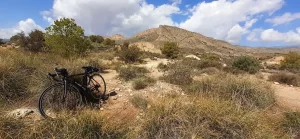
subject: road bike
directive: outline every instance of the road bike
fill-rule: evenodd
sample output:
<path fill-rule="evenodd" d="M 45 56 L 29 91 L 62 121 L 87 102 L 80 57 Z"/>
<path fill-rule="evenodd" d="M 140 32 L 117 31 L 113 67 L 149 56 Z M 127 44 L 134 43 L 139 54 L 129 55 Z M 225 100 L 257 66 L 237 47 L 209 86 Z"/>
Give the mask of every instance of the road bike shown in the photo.
<path fill-rule="evenodd" d="M 93 104 L 97 103 L 99 104 L 101 100 L 104 100 L 106 95 L 106 84 L 104 78 L 98 73 L 99 69 L 91 66 L 82 67 L 85 73 L 70 75 L 67 69 L 63 68 L 59 69 L 55 67 L 55 74 L 49 73 L 47 77 L 51 77 L 55 82 L 54 84 L 46 88 L 42 93 L 39 99 L 38 108 L 41 115 L 46 118 L 54 118 L 58 116 L 58 114 L 66 112 L 75 112 L 79 109 L 81 109 L 84 105 L 89 104 Z"/>

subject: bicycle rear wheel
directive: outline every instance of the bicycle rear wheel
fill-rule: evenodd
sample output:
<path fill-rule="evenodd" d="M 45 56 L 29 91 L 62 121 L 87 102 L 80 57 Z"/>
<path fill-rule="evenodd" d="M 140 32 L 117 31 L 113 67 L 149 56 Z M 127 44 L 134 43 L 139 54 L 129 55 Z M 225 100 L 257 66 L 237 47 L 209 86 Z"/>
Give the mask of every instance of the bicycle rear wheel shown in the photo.
<path fill-rule="evenodd" d="M 77 88 L 71 84 L 67 85 L 67 90 L 65 94 L 64 91 L 64 84 L 62 83 L 57 83 L 47 88 L 41 95 L 39 99 L 39 111 L 42 116 L 46 118 L 54 118 L 63 113 L 73 112 L 79 109 L 82 105 L 82 98 L 78 88 Z"/>
<path fill-rule="evenodd" d="M 106 91 L 106 84 L 104 78 L 99 74 L 95 74 L 91 76 L 90 75 L 88 83 L 92 96 L 97 99 L 103 99 L 105 95 Z"/>

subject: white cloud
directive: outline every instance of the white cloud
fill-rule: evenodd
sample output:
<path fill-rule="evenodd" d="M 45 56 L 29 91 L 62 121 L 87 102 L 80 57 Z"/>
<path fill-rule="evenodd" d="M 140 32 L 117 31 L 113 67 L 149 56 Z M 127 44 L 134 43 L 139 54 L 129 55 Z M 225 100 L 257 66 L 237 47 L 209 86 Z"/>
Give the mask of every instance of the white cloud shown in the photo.
<path fill-rule="evenodd" d="M 29 18 L 24 21 L 23 20 L 19 22 L 17 26 L 10 28 L 8 28 L 0 29 L 0 38 L 4 38 L 8 39 L 12 36 L 22 31 L 26 34 L 30 33 L 31 31 L 35 29 L 42 30 L 44 29 L 41 26 L 37 25 L 33 19 Z"/>
<path fill-rule="evenodd" d="M 193 14 L 189 18 L 189 19 L 179 24 L 179 28 L 180 27 L 203 34 L 204 35 L 218 39 L 226 40 L 230 41 L 234 43 L 238 43 L 241 37 L 241 35 L 247 32 L 257 20 L 253 20 L 257 16 L 261 16 L 261 14 L 266 14 L 266 13 L 270 15 L 274 12 L 281 8 L 284 3 L 284 0 L 220 0 L 214 1 L 209 3 L 205 2 L 200 3 L 188 10 Z M 245 27 L 241 27 L 240 24 L 242 24 L 245 23 Z"/>
<path fill-rule="evenodd" d="M 110 0 L 106 1 L 92 0 L 55 0 L 53 7 L 51 10 L 42 13 L 44 17 L 43 18 L 51 23 L 52 23 L 53 19 L 57 19 L 63 17 L 74 18 L 78 24 L 82 26 L 86 31 L 87 34 L 92 34 L 111 35 L 116 33 L 120 33 L 128 36 L 150 28 L 157 27 L 161 24 L 173 25 L 175 24 L 171 18 L 171 15 L 174 14 L 180 13 L 180 9 L 176 5 L 181 3 L 181 0 L 171 0 L 174 2 L 171 4 L 166 4 L 158 6 L 157 7 L 151 4 L 147 4 L 145 0 Z"/>
<path fill-rule="evenodd" d="M 256 42 L 260 41 L 260 37 L 261 33 L 265 30 L 261 29 L 253 29 L 249 34 L 246 39 L 249 41 Z"/>
<path fill-rule="evenodd" d="M 273 29 L 266 29 L 268 30 L 264 30 L 261 34 L 261 39 L 262 41 L 271 42 L 284 42 L 290 44 L 300 44 L 300 34 L 299 29 L 295 31 L 284 32 L 284 33 L 278 31 Z"/>
<path fill-rule="evenodd" d="M 257 22 L 257 19 L 253 19 L 251 20 L 246 22 L 244 27 L 242 27 L 238 24 L 232 27 L 229 31 L 225 40 L 233 44 L 239 44 L 239 43 L 241 39 L 242 35 L 248 33 L 248 29 L 252 27 L 253 24 Z"/>
<path fill-rule="evenodd" d="M 272 18 L 267 19 L 264 21 L 274 24 L 274 26 L 275 26 L 288 23 L 295 20 L 300 19 L 300 13 L 294 13 L 292 14 L 288 12 L 288 13 L 283 14 L 283 15 Z"/>

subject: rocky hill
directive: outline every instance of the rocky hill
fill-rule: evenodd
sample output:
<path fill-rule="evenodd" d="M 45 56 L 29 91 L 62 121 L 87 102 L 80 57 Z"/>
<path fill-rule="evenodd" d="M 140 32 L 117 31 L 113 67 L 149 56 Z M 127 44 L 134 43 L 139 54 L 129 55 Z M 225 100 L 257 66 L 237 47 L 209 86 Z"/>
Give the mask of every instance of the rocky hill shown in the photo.
<path fill-rule="evenodd" d="M 124 39 L 121 43 L 125 41 L 135 44 L 141 47 L 149 46 L 154 52 L 153 47 L 155 47 L 159 52 L 159 48 L 163 46 L 164 42 L 176 42 L 180 48 L 186 49 L 191 52 L 204 53 L 213 53 L 219 55 L 225 56 L 248 55 L 264 54 L 269 53 L 267 54 L 282 53 L 286 53 L 290 51 L 299 51 L 299 49 L 285 48 L 254 48 L 243 46 L 236 46 L 229 43 L 221 40 L 217 40 L 213 38 L 204 36 L 200 34 L 176 27 L 164 25 L 158 26 L 160 27 L 147 30 L 137 34 L 128 39 Z"/>

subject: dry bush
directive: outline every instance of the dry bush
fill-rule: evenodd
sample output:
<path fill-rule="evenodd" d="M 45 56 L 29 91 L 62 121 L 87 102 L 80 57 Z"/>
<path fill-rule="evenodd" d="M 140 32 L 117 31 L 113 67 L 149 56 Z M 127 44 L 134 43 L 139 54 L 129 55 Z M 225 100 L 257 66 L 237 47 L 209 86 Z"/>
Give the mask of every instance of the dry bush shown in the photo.
<path fill-rule="evenodd" d="M 183 65 L 173 66 L 174 65 L 170 66 L 168 71 L 166 71 L 166 74 L 161 78 L 164 80 L 167 82 L 168 82 L 172 84 L 179 85 L 186 85 L 192 83 L 193 80 L 191 76 L 191 69 L 190 69 Z"/>
<path fill-rule="evenodd" d="M 145 110 L 147 107 L 149 103 L 149 101 L 144 97 L 140 95 L 135 95 L 131 98 L 130 99 L 131 104 L 137 108 L 139 108 Z"/>
<path fill-rule="evenodd" d="M 146 68 L 133 66 L 129 65 L 125 66 L 123 66 L 118 69 L 117 70 L 118 74 L 119 72 L 119 77 L 125 80 L 126 81 L 128 81 L 138 77 L 142 77 L 146 75 L 145 74 L 149 72 Z"/>
<path fill-rule="evenodd" d="M 121 47 L 123 48 L 119 51 L 118 52 L 117 54 L 121 60 L 127 63 L 132 63 L 140 61 L 140 58 L 142 54 L 142 51 L 136 46 L 133 46 L 129 47 Z"/>
<path fill-rule="evenodd" d="M 297 86 L 300 86 L 300 76 L 296 74 L 285 72 L 281 72 L 273 74 L 269 77 L 269 80 L 285 84 Z"/>
<path fill-rule="evenodd" d="M 141 128 L 139 131 L 140 134 L 138 138 L 146 139 L 151 138 L 165 139 L 166 138 L 236 138 L 240 139 L 265 138 L 281 138 L 288 137 L 277 127 L 281 126 L 276 122 L 270 121 L 270 119 L 260 112 L 250 112 L 238 109 L 229 102 L 199 97 L 200 98 L 192 98 L 177 97 L 173 98 L 163 98 L 150 103 L 151 108 L 147 109 L 145 116 L 142 122 Z"/>
<path fill-rule="evenodd" d="M 209 96 L 218 97 L 227 100 L 231 100 L 235 102 L 237 106 L 241 106 L 247 108 L 265 108 L 270 106 L 275 103 L 274 92 L 270 84 L 262 80 L 248 76 L 242 75 L 244 76 L 239 76 L 228 74 L 221 73 L 210 77 L 205 78 L 199 81 L 195 81 L 190 85 L 183 87 L 186 92 L 194 95 L 204 94 Z"/>
<path fill-rule="evenodd" d="M 221 69 L 222 68 L 222 64 L 218 61 L 209 59 L 199 60 L 188 58 L 186 58 L 182 60 L 181 64 L 182 64 L 189 67 L 194 69 L 201 70 L 207 68 L 214 67 L 218 69 Z"/>
<path fill-rule="evenodd" d="M 132 84 L 134 89 L 138 90 L 146 88 L 148 86 L 152 85 L 156 82 L 153 78 L 147 77 L 141 77 L 136 79 L 132 82 L 134 83 Z"/>
<path fill-rule="evenodd" d="M 285 130 L 287 132 L 292 136 L 296 136 L 296 138 L 299 138 L 300 136 L 300 112 L 286 112 L 285 114 L 284 112 L 284 117 L 285 117 L 282 123 L 282 126 Z"/>
<path fill-rule="evenodd" d="M 55 119 L 46 119 L 34 124 L 29 125 L 25 125 L 25 121 L 21 120 L 7 120 L 10 118 L 5 118 L 1 119 L 0 128 L 0 138 L 52 138 L 75 139 L 83 139 L 106 138 L 130 138 L 130 127 L 133 122 L 129 121 L 133 119 L 126 117 L 122 119 L 113 119 L 115 118 L 108 119 L 98 111 L 86 110 L 82 111 L 75 115 L 65 114 Z"/>
<path fill-rule="evenodd" d="M 280 63 L 281 67 L 279 68 L 288 70 L 293 71 L 299 71 L 300 69 L 300 54 L 295 52 L 290 52 L 290 53 L 284 56 L 284 60 Z"/>

